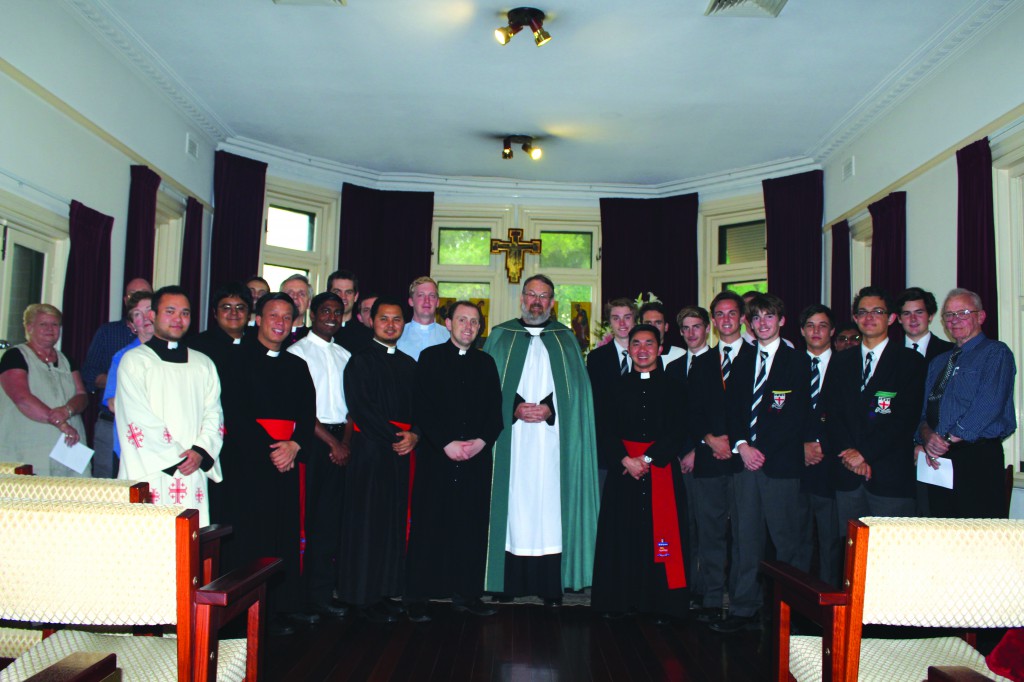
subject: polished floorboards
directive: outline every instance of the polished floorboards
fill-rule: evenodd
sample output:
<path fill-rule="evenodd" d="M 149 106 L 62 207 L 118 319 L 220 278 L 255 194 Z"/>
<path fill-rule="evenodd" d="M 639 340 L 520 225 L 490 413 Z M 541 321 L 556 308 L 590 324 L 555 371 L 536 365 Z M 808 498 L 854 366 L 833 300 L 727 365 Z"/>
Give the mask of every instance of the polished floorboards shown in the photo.
<path fill-rule="evenodd" d="M 607 681 L 675 680 L 747 682 L 770 679 L 770 648 L 767 637 L 757 630 L 723 637 L 694 622 L 659 626 L 643 616 L 608 621 L 592 613 L 587 606 L 565 606 L 556 609 L 530 604 L 500 605 L 498 615 L 483 618 L 452 612 L 449 604 L 431 603 L 432 622 L 415 624 L 403 619 L 394 625 L 377 625 L 353 617 L 298 629 L 295 635 L 269 639 L 264 664 L 265 680 L 314 682 L 344 680 L 404 681 L 408 680 Z"/>

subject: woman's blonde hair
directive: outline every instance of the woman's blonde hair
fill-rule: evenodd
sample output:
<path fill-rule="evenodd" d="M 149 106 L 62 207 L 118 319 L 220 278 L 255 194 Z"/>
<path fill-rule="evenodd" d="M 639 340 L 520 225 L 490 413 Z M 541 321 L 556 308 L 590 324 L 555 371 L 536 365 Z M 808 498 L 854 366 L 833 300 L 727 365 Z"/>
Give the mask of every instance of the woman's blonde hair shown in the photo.
<path fill-rule="evenodd" d="M 40 314 L 48 314 L 56 317 L 60 324 L 62 320 L 62 315 L 59 309 L 52 305 L 43 303 L 36 303 L 28 305 L 23 314 L 23 324 L 26 328 L 33 323 L 36 317 Z"/>

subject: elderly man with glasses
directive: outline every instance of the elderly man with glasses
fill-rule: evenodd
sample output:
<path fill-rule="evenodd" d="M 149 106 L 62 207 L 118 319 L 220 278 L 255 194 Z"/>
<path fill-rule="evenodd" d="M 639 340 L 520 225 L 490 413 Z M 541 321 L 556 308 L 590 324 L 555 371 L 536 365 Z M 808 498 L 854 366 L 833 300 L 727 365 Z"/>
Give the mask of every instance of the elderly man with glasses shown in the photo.
<path fill-rule="evenodd" d="M 942 308 L 942 321 L 956 347 L 933 359 L 928 368 L 923 408 L 917 436 L 917 456 L 924 454 L 932 468 L 953 465 L 953 489 L 931 486 L 929 503 L 932 516 L 948 518 L 1006 518 L 1008 510 L 1002 488 L 1004 464 L 1002 441 L 1016 430 L 1013 391 L 1016 368 L 1012 352 L 1004 343 L 987 338 L 982 329 L 986 316 L 980 297 L 974 292 L 958 288 L 949 292 Z"/>

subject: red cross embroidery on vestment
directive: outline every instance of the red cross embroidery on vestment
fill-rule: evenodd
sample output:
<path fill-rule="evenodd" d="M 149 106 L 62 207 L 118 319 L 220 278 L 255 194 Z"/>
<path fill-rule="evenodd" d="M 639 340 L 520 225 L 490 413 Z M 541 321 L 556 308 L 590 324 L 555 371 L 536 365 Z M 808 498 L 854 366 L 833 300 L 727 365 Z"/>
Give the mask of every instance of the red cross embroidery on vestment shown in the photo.
<path fill-rule="evenodd" d="M 173 439 L 168 429 L 165 427 L 163 431 L 163 435 L 162 436 L 165 443 L 172 443 Z"/>
<path fill-rule="evenodd" d="M 201 503 L 204 499 L 204 495 L 202 489 L 197 487 L 195 494 L 195 498 L 197 503 Z"/>
<path fill-rule="evenodd" d="M 174 478 L 169 489 L 169 493 L 174 504 L 181 504 L 181 503 L 187 492 L 187 488 L 182 479 Z"/>
<path fill-rule="evenodd" d="M 127 438 L 136 449 L 141 449 L 144 438 L 142 430 L 133 423 L 129 423 L 127 431 Z"/>

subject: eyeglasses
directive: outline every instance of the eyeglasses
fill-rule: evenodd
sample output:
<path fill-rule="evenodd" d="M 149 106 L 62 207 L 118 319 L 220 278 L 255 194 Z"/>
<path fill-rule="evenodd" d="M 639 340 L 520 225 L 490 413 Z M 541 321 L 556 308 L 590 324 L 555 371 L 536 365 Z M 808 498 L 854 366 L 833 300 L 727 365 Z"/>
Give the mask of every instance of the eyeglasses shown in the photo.
<path fill-rule="evenodd" d="M 879 308 L 875 308 L 870 310 L 864 309 L 858 309 L 853 317 L 860 318 L 871 316 L 878 317 L 885 317 L 888 313 L 885 309 Z"/>
<path fill-rule="evenodd" d="M 523 293 L 523 297 L 530 299 L 538 299 L 544 301 L 552 298 L 552 294 L 548 293 L 542 293 L 527 291 Z"/>
<path fill-rule="evenodd" d="M 860 335 L 851 336 L 841 335 L 836 338 L 837 342 L 847 343 L 852 342 L 860 342 Z"/>
<path fill-rule="evenodd" d="M 218 309 L 222 312 L 226 313 L 235 312 L 243 313 L 248 311 L 248 307 L 245 303 L 235 304 L 225 304 L 218 305 Z"/>
<path fill-rule="evenodd" d="M 944 312 L 942 315 L 943 319 L 948 322 L 954 319 L 965 320 L 972 314 L 979 312 L 978 310 L 974 310 L 964 309 L 965 310 Z"/>

